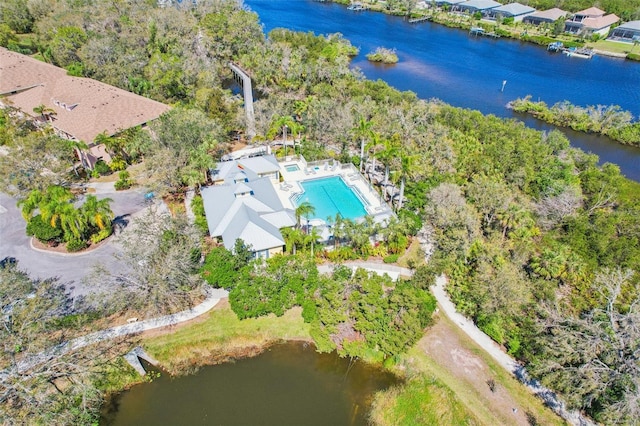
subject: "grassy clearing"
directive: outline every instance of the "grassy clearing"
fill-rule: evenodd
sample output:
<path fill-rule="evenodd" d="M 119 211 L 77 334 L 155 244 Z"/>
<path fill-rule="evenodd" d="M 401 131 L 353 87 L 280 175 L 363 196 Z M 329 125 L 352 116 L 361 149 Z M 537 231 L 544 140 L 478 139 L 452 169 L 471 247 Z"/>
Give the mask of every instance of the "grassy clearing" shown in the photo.
<path fill-rule="evenodd" d="M 634 46 L 632 44 L 616 42 L 612 41 L 604 40 L 600 40 L 596 42 L 588 42 L 586 46 L 596 49 L 610 52 L 628 54 Z M 640 52 L 640 47 L 636 47 L 634 50 L 635 54 Z"/>
<path fill-rule="evenodd" d="M 206 320 L 180 329 L 173 333 L 161 336 L 143 339 L 143 346 L 153 356 L 171 373 L 186 372 L 191 371 L 201 365 L 217 363 L 236 357 L 251 355 L 258 353 L 267 345 L 275 341 L 286 340 L 310 340 L 309 327 L 303 321 L 300 308 L 292 309 L 279 318 L 272 315 L 255 319 L 239 320 L 227 304 L 210 312 Z"/>
<path fill-rule="evenodd" d="M 405 368 L 408 375 L 413 376 L 433 377 L 449 388 L 460 402 L 468 411 L 473 413 L 480 423 L 488 425 L 501 424 L 509 424 L 509 419 L 501 418 L 496 411 L 491 409 L 490 401 L 488 401 L 472 387 L 452 374 L 450 370 L 438 364 L 416 345 L 401 360 L 400 366 Z M 487 366 L 497 388 L 501 388 L 514 398 L 520 409 L 531 414 L 539 424 L 552 425 L 562 425 L 566 424 L 563 420 L 543 405 L 542 401 L 538 398 L 499 365 L 483 350 L 479 347 L 445 315 L 440 315 L 437 321 L 445 321 L 451 333 L 455 334 L 464 349 L 468 350 L 483 361 Z"/>
<path fill-rule="evenodd" d="M 409 263 L 413 263 L 414 267 L 416 267 L 424 263 L 424 254 L 421 249 L 419 241 L 415 237 L 411 243 L 409 247 L 398 259 L 397 263 L 399 266 L 409 268 Z"/>
<path fill-rule="evenodd" d="M 372 422 L 377 425 L 450 425 L 476 425 L 481 424 L 474 414 L 469 411 L 457 398 L 454 392 L 437 379 L 422 376 L 412 379 L 402 386 L 397 386 L 385 391 L 376 394 L 370 418 Z"/>

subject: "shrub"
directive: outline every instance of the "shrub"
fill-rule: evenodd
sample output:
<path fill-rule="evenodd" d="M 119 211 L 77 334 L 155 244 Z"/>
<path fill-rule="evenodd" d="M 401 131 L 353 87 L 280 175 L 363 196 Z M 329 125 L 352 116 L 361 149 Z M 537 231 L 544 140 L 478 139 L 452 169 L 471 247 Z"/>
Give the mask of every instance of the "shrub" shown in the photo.
<path fill-rule="evenodd" d="M 84 249 L 87 247 L 87 243 L 84 241 L 76 239 L 71 239 L 73 240 L 68 241 L 66 247 L 68 252 L 76 252 Z"/>
<path fill-rule="evenodd" d="M 119 171 L 119 177 L 118 181 L 115 182 L 114 186 L 116 190 L 125 190 L 130 188 L 134 183 L 134 182 L 131 178 L 130 180 L 130 175 L 128 171 Z"/>
<path fill-rule="evenodd" d="M 40 242 L 47 243 L 53 241 L 59 242 L 62 235 L 62 230 L 51 226 L 50 223 L 43 221 L 41 215 L 36 215 L 31 219 L 27 225 L 26 230 L 27 235 L 31 236 L 35 236 Z"/>
<path fill-rule="evenodd" d="M 123 171 L 126 169 L 127 165 L 126 161 L 121 157 L 117 156 L 115 157 L 114 157 L 109 165 L 110 170 L 113 171 Z"/>
<path fill-rule="evenodd" d="M 386 263 L 396 263 L 399 257 L 399 254 L 392 254 L 383 258 L 383 262 Z"/>
<path fill-rule="evenodd" d="M 104 161 L 100 160 L 98 161 L 97 161 L 94 167 L 94 172 L 102 176 L 111 174 L 112 172 L 110 168 Z"/>
<path fill-rule="evenodd" d="M 98 233 L 91 235 L 90 239 L 93 244 L 96 244 L 105 239 L 111 235 L 111 229 L 109 228 L 105 228 L 107 229 L 100 230 Z"/>

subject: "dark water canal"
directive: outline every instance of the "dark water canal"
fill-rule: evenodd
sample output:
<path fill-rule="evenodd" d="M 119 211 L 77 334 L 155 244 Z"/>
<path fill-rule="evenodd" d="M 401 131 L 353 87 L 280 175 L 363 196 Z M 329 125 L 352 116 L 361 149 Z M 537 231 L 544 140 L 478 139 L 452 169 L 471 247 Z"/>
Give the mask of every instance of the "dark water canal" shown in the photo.
<path fill-rule="evenodd" d="M 340 358 L 335 354 L 318 354 L 312 346 L 298 343 L 287 343 L 275 346 L 259 356 L 219 365 L 204 367 L 195 375 L 172 378 L 165 374 L 152 382 L 135 386 L 112 400 L 100 424 L 105 426 L 212 425 L 250 425 L 277 426 L 294 425 L 317 426 L 365 425 L 372 398 L 375 392 L 398 383 L 398 379 L 389 373 L 362 363 Z"/>
<path fill-rule="evenodd" d="M 300 31 L 312 31 L 318 34 L 341 33 L 360 49 L 360 53 L 353 61 L 353 66 L 359 67 L 369 79 L 381 79 L 401 90 L 411 90 L 424 99 L 437 98 L 455 106 L 476 109 L 486 114 L 523 119 L 529 126 L 544 130 L 554 128 L 536 120 L 516 115 L 505 107 L 508 101 L 529 95 L 550 105 L 566 100 L 577 105 L 618 105 L 640 117 L 640 63 L 604 57 L 597 55 L 588 60 L 550 53 L 541 47 L 513 40 L 470 37 L 466 31 L 431 23 L 410 24 L 402 18 L 374 12 L 353 12 L 338 4 L 308 0 L 245 0 L 244 3 L 259 15 L 266 31 L 279 27 Z M 574 146 L 599 155 L 601 160 L 618 164 L 627 177 L 640 181 L 640 149 L 623 146 L 605 138 L 564 130 Z M 392 66 L 375 65 L 366 60 L 365 55 L 380 46 L 396 49 L 400 62 Z M 504 92 L 500 91 L 503 80 L 507 81 Z"/>

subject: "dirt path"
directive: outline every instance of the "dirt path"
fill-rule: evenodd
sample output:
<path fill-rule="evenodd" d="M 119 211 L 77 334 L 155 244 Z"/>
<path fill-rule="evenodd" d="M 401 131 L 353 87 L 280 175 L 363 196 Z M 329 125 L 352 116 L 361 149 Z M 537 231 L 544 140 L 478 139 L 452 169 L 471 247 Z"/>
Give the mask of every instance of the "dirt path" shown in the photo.
<path fill-rule="evenodd" d="M 511 394 L 508 390 L 499 384 L 495 374 L 483 359 L 474 353 L 467 343 L 460 338 L 459 332 L 452 323 L 440 315 L 436 324 L 430 328 L 423 338 L 419 341 L 418 346 L 438 367 L 443 377 L 438 377 L 449 385 L 464 403 L 476 405 L 468 408 L 473 411 L 484 410 L 500 424 L 509 425 L 530 425 L 526 414 L 529 408 L 524 408 Z M 492 378 L 496 384 L 493 393 L 488 383 Z M 453 377 L 453 381 L 447 379 Z"/>

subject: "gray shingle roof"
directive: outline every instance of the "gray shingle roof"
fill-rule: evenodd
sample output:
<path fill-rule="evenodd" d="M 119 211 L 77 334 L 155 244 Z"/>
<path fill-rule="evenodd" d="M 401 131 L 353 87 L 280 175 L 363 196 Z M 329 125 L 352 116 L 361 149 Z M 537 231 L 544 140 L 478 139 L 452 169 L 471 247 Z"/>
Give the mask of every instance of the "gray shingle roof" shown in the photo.
<path fill-rule="evenodd" d="M 617 27 L 617 29 L 624 29 L 631 30 L 640 31 L 640 20 L 635 20 L 637 21 L 631 21 L 623 24 Z"/>
<path fill-rule="evenodd" d="M 461 8 L 479 10 L 485 10 L 501 6 L 501 3 L 491 0 L 469 0 L 457 5 Z"/>
<path fill-rule="evenodd" d="M 211 236 L 221 236 L 225 247 L 232 249 L 235 243 L 236 239 L 240 238 L 255 251 L 263 250 L 284 245 L 284 240 L 278 229 L 287 226 L 294 226 L 295 218 L 292 212 L 284 209 L 269 178 L 265 177 L 247 182 L 229 183 L 204 188 L 201 192 L 208 226 Z M 235 194 L 246 194 L 251 191 L 251 195 L 237 196 Z"/>
<path fill-rule="evenodd" d="M 512 3 L 494 8 L 491 12 L 502 13 L 511 16 L 518 16 L 529 13 L 535 12 L 535 9 L 529 6 L 524 5 L 519 3 Z"/>

